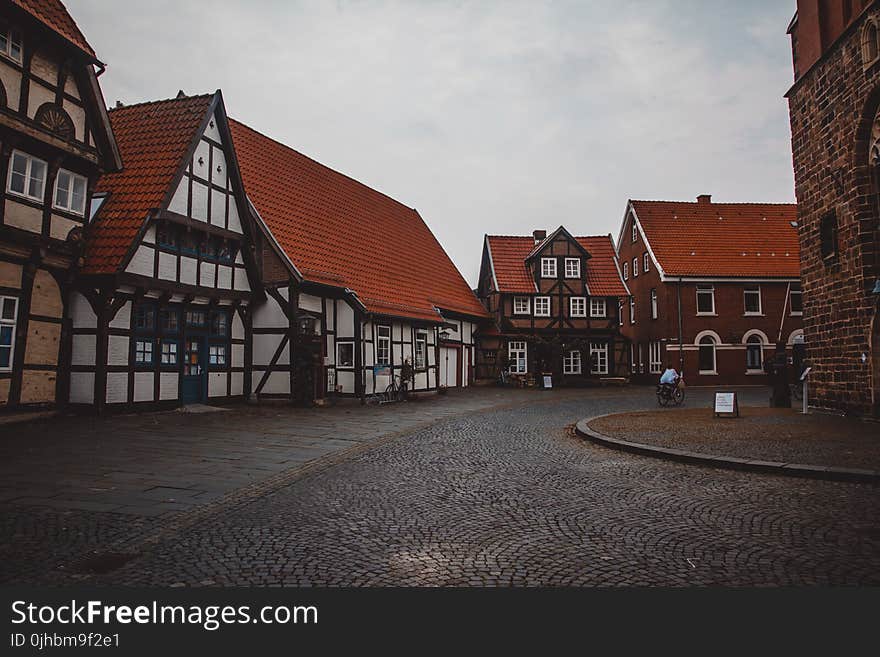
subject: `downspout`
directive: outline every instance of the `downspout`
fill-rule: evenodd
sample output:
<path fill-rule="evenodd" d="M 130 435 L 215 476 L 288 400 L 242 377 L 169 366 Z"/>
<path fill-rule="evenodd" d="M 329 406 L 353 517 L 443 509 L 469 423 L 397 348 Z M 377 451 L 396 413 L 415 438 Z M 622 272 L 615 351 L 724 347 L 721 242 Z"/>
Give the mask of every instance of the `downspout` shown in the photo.
<path fill-rule="evenodd" d="M 790 295 L 791 282 L 788 282 L 787 286 L 785 299 L 780 320 L 779 330 L 777 338 L 777 344 L 782 341 L 783 332 L 785 316 Z"/>
<path fill-rule="evenodd" d="M 682 316 L 681 293 L 681 288 L 682 280 L 680 276 L 677 287 L 677 297 L 678 307 L 677 311 L 678 317 L 678 335 L 679 357 L 679 375 L 683 377 L 684 352 L 683 351 L 683 331 Z"/>

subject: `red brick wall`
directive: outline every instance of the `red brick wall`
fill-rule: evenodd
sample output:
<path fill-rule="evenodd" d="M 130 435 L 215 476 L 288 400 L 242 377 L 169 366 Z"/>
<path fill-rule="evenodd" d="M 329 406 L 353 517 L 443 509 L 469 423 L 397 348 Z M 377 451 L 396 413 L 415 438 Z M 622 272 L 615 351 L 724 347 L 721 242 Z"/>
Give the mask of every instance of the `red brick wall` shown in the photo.
<path fill-rule="evenodd" d="M 880 63 L 864 67 L 861 44 L 862 20 L 788 93 L 796 190 L 798 200 L 800 245 L 805 311 L 805 334 L 812 364 L 810 404 L 816 407 L 865 414 L 878 411 L 877 371 L 880 365 L 875 339 L 872 353 L 871 327 L 877 312 L 877 296 L 870 292 L 880 273 L 880 249 L 878 245 L 877 189 L 872 183 L 868 152 L 872 122 L 880 103 Z M 839 239 L 837 257 L 822 260 L 819 221 L 830 212 L 836 212 Z M 874 5 L 864 16 L 880 17 Z"/>
<path fill-rule="evenodd" d="M 742 339 L 749 330 L 758 329 L 769 339 L 764 352 L 765 359 L 772 356 L 782 323 L 782 341 L 787 342 L 793 331 L 803 328 L 802 316 L 791 315 L 786 299 L 788 282 L 754 283 L 714 282 L 716 316 L 697 315 L 696 297 L 697 283 L 683 281 L 681 288 L 682 339 L 685 346 L 684 369 L 688 385 L 751 385 L 768 383 L 768 376 L 746 373 L 746 351 Z M 658 375 L 649 371 L 649 342 L 662 341 L 661 364 L 671 363 L 678 370 L 679 364 L 678 282 L 662 282 L 656 263 L 651 259 L 648 274 L 643 272 L 643 255 L 647 249 L 642 236 L 634 244 L 627 224 L 619 250 L 621 263 L 629 262 L 628 286 L 636 301 L 636 324 L 630 323 L 629 308 L 625 303 L 623 333 L 636 346 L 634 350 L 636 365 L 633 380 L 644 383 L 657 381 Z M 695 342 L 697 336 L 705 330 L 713 331 L 722 339 L 716 351 L 717 375 L 699 375 Z M 745 315 L 744 290 L 749 285 L 759 285 L 763 316 Z M 650 310 L 650 292 L 653 287 L 658 293 L 658 319 L 652 320 Z M 639 257 L 639 276 L 632 276 L 632 257 Z M 639 367 L 638 345 L 642 345 L 643 368 Z"/>

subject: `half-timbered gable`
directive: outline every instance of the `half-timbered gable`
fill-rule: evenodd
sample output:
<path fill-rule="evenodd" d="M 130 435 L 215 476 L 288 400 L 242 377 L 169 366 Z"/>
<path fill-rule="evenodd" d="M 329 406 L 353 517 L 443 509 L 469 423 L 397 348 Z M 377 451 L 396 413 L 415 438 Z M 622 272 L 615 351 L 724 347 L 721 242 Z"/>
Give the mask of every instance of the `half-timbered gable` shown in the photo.
<path fill-rule="evenodd" d="M 290 299 L 283 274 L 272 282 L 266 276 L 271 267 L 263 266 L 267 291 L 279 308 L 254 317 L 254 391 L 262 395 L 288 394 L 293 387 L 311 391 L 318 398 L 329 392 L 361 396 L 383 391 L 393 376 L 399 376 L 406 361 L 413 367 L 409 388 L 421 391 L 436 390 L 440 385 L 465 386 L 472 380 L 474 326 L 486 315 L 475 296 L 416 211 L 277 142 L 236 121 L 231 123 L 248 196 L 292 268 L 302 275 L 299 293 Z M 288 308 L 288 327 L 279 311 Z"/>
<path fill-rule="evenodd" d="M 238 168 L 220 91 L 190 98 L 180 93 L 176 99 L 116 108 L 109 113 L 127 166 L 123 171 L 102 176 L 95 195 L 103 200 L 87 233 L 85 261 L 76 284 L 76 313 L 71 316 L 73 327 L 70 401 L 81 404 L 173 404 L 224 400 L 245 396 L 250 388 L 248 361 L 252 307 L 263 298 L 260 277 L 252 246 L 261 236 L 251 216 Z"/>
<path fill-rule="evenodd" d="M 0 304 L 3 313 L 0 328 L 0 407 L 13 408 L 22 404 L 50 404 L 60 399 L 68 334 L 64 320 L 67 291 L 80 251 L 83 228 L 88 223 L 93 185 L 101 172 L 118 170 L 122 162 L 110 127 L 96 72 L 102 64 L 59 0 L 16 0 L 3 3 L 0 9 L 0 180 L 4 183 L 0 200 Z"/>
<path fill-rule="evenodd" d="M 500 369 L 527 376 L 550 372 L 566 383 L 581 383 L 591 378 L 613 376 L 624 366 L 625 346 L 620 335 L 618 313 L 619 299 L 628 293 L 619 272 L 610 236 L 576 237 L 561 227 L 549 235 L 544 231 L 537 231 L 531 236 L 485 236 L 478 294 L 495 319 L 495 330 L 486 330 L 481 334 L 480 375 L 486 377 L 496 377 Z"/>
<path fill-rule="evenodd" d="M 667 364 L 685 372 L 689 385 L 767 384 L 764 362 L 778 349 L 786 349 L 792 362 L 797 365 L 804 355 L 799 251 L 796 204 L 714 203 L 708 194 L 689 202 L 631 200 L 627 203 L 617 242 L 616 248 L 631 295 L 623 308 L 623 332 L 631 341 L 629 360 L 634 381 L 654 383 Z"/>

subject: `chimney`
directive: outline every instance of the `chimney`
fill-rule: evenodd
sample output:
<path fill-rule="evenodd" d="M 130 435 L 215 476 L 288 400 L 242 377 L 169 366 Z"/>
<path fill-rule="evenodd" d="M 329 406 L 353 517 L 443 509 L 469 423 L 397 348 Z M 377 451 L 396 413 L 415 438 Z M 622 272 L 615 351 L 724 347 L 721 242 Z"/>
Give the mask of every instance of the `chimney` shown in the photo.
<path fill-rule="evenodd" d="M 547 236 L 547 230 L 534 230 L 533 233 L 534 243 L 537 244 L 544 240 Z"/>
<path fill-rule="evenodd" d="M 711 195 L 707 194 L 702 194 L 697 196 L 697 203 L 700 204 L 710 204 L 711 202 Z"/>
<path fill-rule="evenodd" d="M 116 108 L 120 108 L 124 107 L 124 105 L 120 100 L 116 100 L 115 105 Z"/>
<path fill-rule="evenodd" d="M 182 89 L 180 89 L 177 94 L 176 99 L 186 98 L 187 97 L 185 93 Z"/>

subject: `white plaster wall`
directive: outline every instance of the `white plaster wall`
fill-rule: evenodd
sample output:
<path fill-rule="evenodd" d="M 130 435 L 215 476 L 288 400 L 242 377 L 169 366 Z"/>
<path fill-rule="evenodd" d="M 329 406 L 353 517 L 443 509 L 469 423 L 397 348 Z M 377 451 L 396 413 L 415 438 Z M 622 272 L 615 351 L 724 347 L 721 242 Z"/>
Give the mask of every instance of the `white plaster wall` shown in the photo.
<path fill-rule="evenodd" d="M 233 199 L 230 199 L 229 207 L 228 230 L 238 233 L 242 233 L 243 232 L 237 206 Z"/>
<path fill-rule="evenodd" d="M 0 77 L 6 90 L 7 96 L 7 106 L 17 111 L 20 103 L 21 73 L 8 64 L 4 61 L 0 60 Z"/>
<path fill-rule="evenodd" d="M 272 372 L 269 377 L 260 394 L 289 394 L 289 372 Z M 254 372 L 254 376 L 253 391 L 258 386 L 264 372 Z"/>
<path fill-rule="evenodd" d="M 64 89 L 65 93 L 70 95 L 77 99 L 81 99 L 77 84 L 73 76 L 68 75 L 65 81 Z"/>
<path fill-rule="evenodd" d="M 355 389 L 354 384 L 355 380 L 353 371 L 345 370 L 337 370 L 336 377 L 337 381 L 337 385 L 342 385 L 342 392 L 347 393 L 354 393 Z"/>
<path fill-rule="evenodd" d="M 256 328 L 274 328 L 285 329 L 289 328 L 289 321 L 276 300 L 272 296 L 267 296 L 266 300 L 253 308 L 253 326 Z"/>
<path fill-rule="evenodd" d="M 69 312 L 72 322 L 74 328 L 96 328 L 97 324 L 97 318 L 85 296 L 78 292 L 73 292 L 70 297 Z"/>
<path fill-rule="evenodd" d="M 113 319 L 109 323 L 110 328 L 129 329 L 131 324 L 131 318 L 132 302 L 127 300 L 118 311 Z"/>
<path fill-rule="evenodd" d="M 227 394 L 227 372 L 210 372 L 208 375 L 208 393 L 209 397 L 225 397 Z"/>
<path fill-rule="evenodd" d="M 70 402 L 75 403 L 92 404 L 94 401 L 94 392 L 95 374 L 92 372 L 72 372 L 70 376 Z"/>
<path fill-rule="evenodd" d="M 168 206 L 168 210 L 183 215 L 187 215 L 188 181 L 186 177 L 183 177 L 180 182 Z"/>
<path fill-rule="evenodd" d="M 193 220 L 207 222 L 207 209 L 208 187 L 204 184 L 194 180 L 192 184 L 191 216 Z"/>
<path fill-rule="evenodd" d="M 200 141 L 197 145 L 192 157 L 191 168 L 194 176 L 205 181 L 209 179 L 209 161 L 210 145 L 204 141 Z M 201 165 L 199 162 L 200 158 L 202 161 Z"/>
<path fill-rule="evenodd" d="M 226 194 L 223 192 L 212 188 L 211 193 L 212 197 L 211 202 L 211 216 L 210 220 L 211 224 L 221 227 L 225 227 L 226 205 Z"/>
<path fill-rule="evenodd" d="M 222 265 L 218 265 L 218 270 L 217 287 L 221 289 L 231 289 L 232 283 L 232 269 L 230 266 Z"/>
<path fill-rule="evenodd" d="M 35 233 L 42 233 L 42 211 L 41 209 L 19 203 L 11 199 L 7 199 L 5 205 L 4 224 L 10 226 Z M 6 186 L 7 181 L 0 181 Z"/>
<path fill-rule="evenodd" d="M 133 255 L 126 269 L 127 272 L 151 277 L 153 275 L 154 249 L 145 245 L 141 244 Z"/>
<path fill-rule="evenodd" d="M 179 375 L 175 372 L 162 372 L 160 375 L 160 399 L 165 400 L 178 399 L 178 381 Z"/>
<path fill-rule="evenodd" d="M 247 277 L 246 269 L 241 268 L 235 268 L 234 277 L 234 289 L 240 291 L 250 291 L 250 286 Z"/>
<path fill-rule="evenodd" d="M 72 229 L 81 225 L 79 223 L 61 216 L 53 214 L 51 217 L 50 228 L 50 236 L 54 239 L 64 241 Z"/>
<path fill-rule="evenodd" d="M 231 329 L 231 337 L 237 339 L 243 339 L 245 336 L 244 326 L 238 312 L 233 313 Z"/>
<path fill-rule="evenodd" d="M 320 313 L 322 309 L 322 303 L 320 297 L 302 293 L 299 296 L 299 306 L 301 309 L 313 312 Z"/>
<path fill-rule="evenodd" d="M 344 301 L 340 300 L 336 300 L 336 311 L 338 315 L 336 324 L 338 337 L 354 337 L 354 310 Z"/>
<path fill-rule="evenodd" d="M 231 345 L 231 367 L 244 367 L 244 345 L 236 344 Z"/>
<path fill-rule="evenodd" d="M 33 119 L 38 108 L 45 103 L 54 103 L 54 93 L 46 88 L 39 84 L 30 84 L 29 88 L 28 105 L 28 110 L 27 114 L 29 118 Z"/>
<path fill-rule="evenodd" d="M 231 395 L 243 395 L 243 376 L 244 376 L 242 372 L 233 372 L 230 374 L 231 378 Z"/>
<path fill-rule="evenodd" d="M 86 115 L 84 109 L 77 105 L 65 100 L 63 104 L 64 109 L 70 116 L 75 128 L 74 133 L 77 140 L 81 142 L 85 141 L 86 125 Z"/>
<path fill-rule="evenodd" d="M 196 259 L 186 256 L 181 256 L 180 269 L 180 282 L 185 284 L 194 285 L 196 284 L 196 271 L 198 263 Z"/>
<path fill-rule="evenodd" d="M 213 167 L 211 171 L 211 179 L 214 184 L 225 189 L 227 186 L 227 165 L 224 151 L 222 149 L 212 145 Z M 220 171 L 218 171 L 218 166 L 220 167 Z"/>
<path fill-rule="evenodd" d="M 223 142 L 219 131 L 217 127 L 218 124 L 216 114 L 212 116 L 205 128 L 204 135 L 217 142 L 222 144 Z M 213 123 L 213 126 L 210 124 Z"/>
<path fill-rule="evenodd" d="M 144 401 L 154 401 L 154 372 L 136 372 L 134 375 L 134 386 L 133 399 L 135 402 Z"/>
<path fill-rule="evenodd" d="M 106 403 L 123 403 L 127 402 L 128 384 L 128 374 L 125 372 L 111 372 L 107 374 Z"/>
<path fill-rule="evenodd" d="M 96 362 L 96 335 L 74 335 L 72 338 L 72 348 L 71 363 L 75 365 L 95 366 Z"/>
<path fill-rule="evenodd" d="M 42 50 L 37 50 L 33 55 L 31 63 L 31 71 L 45 81 L 53 85 L 57 82 L 58 70 L 58 64 Z"/>
<path fill-rule="evenodd" d="M 166 280 L 177 280 L 177 258 L 175 255 L 159 251 L 159 261 L 158 278 Z"/>
<path fill-rule="evenodd" d="M 108 344 L 107 365 L 128 365 L 129 361 L 129 337 L 125 336 L 110 335 L 108 338 Z"/>
<path fill-rule="evenodd" d="M 282 339 L 281 335 L 255 334 L 253 337 L 253 365 L 269 365 L 273 356 L 277 349 Z M 285 365 L 289 363 L 289 344 L 287 344 L 282 351 L 276 364 Z"/>
<path fill-rule="evenodd" d="M 200 269 L 200 285 L 206 287 L 214 288 L 216 264 L 202 261 Z"/>

